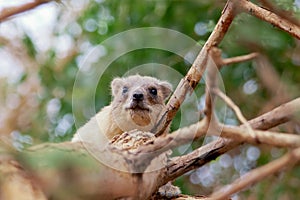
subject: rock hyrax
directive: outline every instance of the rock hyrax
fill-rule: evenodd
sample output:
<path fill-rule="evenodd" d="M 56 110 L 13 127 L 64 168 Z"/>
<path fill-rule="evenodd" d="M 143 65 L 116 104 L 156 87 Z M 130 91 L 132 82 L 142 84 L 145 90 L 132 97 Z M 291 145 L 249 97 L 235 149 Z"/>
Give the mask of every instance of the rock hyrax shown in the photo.
<path fill-rule="evenodd" d="M 162 81 L 152 77 L 146 76 L 135 75 L 124 78 L 116 78 L 112 81 L 111 85 L 113 100 L 110 105 L 106 106 L 99 112 L 88 122 L 77 131 L 72 140 L 73 141 L 85 141 L 96 142 L 95 140 L 104 139 L 100 136 L 104 134 L 109 141 L 111 139 L 116 135 L 120 134 L 126 131 L 134 130 L 135 129 L 143 131 L 150 131 L 154 126 L 161 116 L 165 106 L 165 101 L 170 94 L 172 90 L 171 84 L 165 81 Z"/>

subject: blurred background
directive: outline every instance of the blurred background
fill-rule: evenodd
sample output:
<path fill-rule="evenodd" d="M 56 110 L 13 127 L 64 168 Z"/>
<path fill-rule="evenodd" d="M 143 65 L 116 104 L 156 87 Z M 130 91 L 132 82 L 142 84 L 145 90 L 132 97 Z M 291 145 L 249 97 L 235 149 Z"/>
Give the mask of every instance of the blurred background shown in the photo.
<path fill-rule="evenodd" d="M 0 23 L 0 134 L 8 137 L 12 140 L 14 147 L 20 151 L 29 146 L 45 142 L 60 142 L 70 140 L 76 129 L 71 100 L 76 97 L 80 112 L 76 125 L 81 125 L 93 115 L 94 111 L 89 109 L 84 100 L 89 91 L 95 83 L 92 79 L 81 80 L 84 87 L 74 93 L 73 86 L 82 62 L 99 63 L 110 47 L 102 45 L 95 57 L 89 57 L 88 61 L 84 60 L 92 49 L 116 34 L 135 28 L 150 27 L 161 27 L 174 30 L 193 38 L 200 46 L 204 44 L 217 22 L 226 1 L 222 0 L 190 0 L 186 1 L 174 0 L 137 1 L 131 0 L 91 1 L 83 0 L 79 1 L 54 1 L 8 19 Z M 300 95 L 300 41 L 270 25 L 246 14 L 241 14 L 234 21 L 220 46 L 223 58 L 258 52 L 264 55 L 260 60 L 244 62 L 223 67 L 220 72 L 223 80 L 225 92 L 241 109 L 247 119 L 251 119 L 271 109 Z M 262 146 L 243 145 L 238 148 L 225 154 L 206 165 L 179 178 L 176 182 L 185 194 L 206 195 L 220 186 L 231 182 L 248 171 L 283 155 L 287 150 Z M 96 112 L 111 101 L 109 84 L 112 78 L 123 75 L 136 67 L 149 63 L 156 63 L 170 67 L 176 72 L 176 76 L 165 74 L 167 79 L 175 88 L 181 77 L 185 75 L 191 64 L 181 57 L 171 52 L 155 49 L 139 49 L 120 56 L 111 63 L 97 84 L 94 101 Z M 235 199 L 300 199 L 300 167 L 296 167 L 291 171 L 270 177 L 246 191 L 233 197 Z M 185 119 L 184 126 L 199 120 L 202 116 L 204 87 L 205 81 L 202 80 L 196 89 L 194 97 L 184 107 L 185 113 L 179 112 L 172 125 L 172 131 L 180 127 L 180 120 Z M 286 16 L 300 17 L 300 0 L 275 0 L 270 2 L 276 7 L 285 10 Z M 223 123 L 235 125 L 239 123 L 233 112 L 220 102 L 217 106 L 216 112 Z M 283 125 L 275 130 L 300 134 L 299 122 L 295 121 Z M 0 12 L 12 6 L 19 6 L 31 1 L 0 0 Z M 174 150 L 175 155 L 191 151 L 203 144 L 202 141 Z M 159 66 L 151 70 L 153 76 L 164 72 Z M 196 55 L 194 50 L 185 55 L 193 59 Z M 264 1 L 252 1 L 265 7 Z M 195 113 L 195 117 L 191 119 L 187 113 Z M 216 138 L 207 138 L 206 143 Z"/>

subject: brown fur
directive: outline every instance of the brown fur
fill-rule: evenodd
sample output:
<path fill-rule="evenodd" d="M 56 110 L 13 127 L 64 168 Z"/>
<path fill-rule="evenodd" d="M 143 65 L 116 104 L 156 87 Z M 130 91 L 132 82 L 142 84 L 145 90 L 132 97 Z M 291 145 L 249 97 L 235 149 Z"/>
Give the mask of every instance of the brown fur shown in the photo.
<path fill-rule="evenodd" d="M 160 118 L 164 109 L 166 98 L 170 95 L 172 87 L 168 82 L 162 81 L 152 77 L 146 76 L 135 75 L 124 78 L 116 78 L 112 81 L 111 85 L 113 100 L 110 105 L 105 107 L 92 118 L 87 124 L 80 128 L 74 136 L 72 141 L 84 140 L 93 141 L 98 140 L 103 137 L 97 135 L 105 135 L 108 140 L 112 139 L 116 135 L 120 134 L 126 131 L 134 130 L 135 129 L 143 131 L 150 131 Z"/>

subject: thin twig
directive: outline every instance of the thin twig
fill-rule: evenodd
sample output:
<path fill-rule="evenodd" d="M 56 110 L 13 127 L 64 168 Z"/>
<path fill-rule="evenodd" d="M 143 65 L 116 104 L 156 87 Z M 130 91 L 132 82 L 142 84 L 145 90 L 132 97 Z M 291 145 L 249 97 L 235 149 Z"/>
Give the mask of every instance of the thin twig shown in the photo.
<path fill-rule="evenodd" d="M 258 6 L 247 0 L 231 0 L 234 1 L 234 5 L 242 11 L 250 14 L 279 28 L 299 39 L 300 39 L 300 27 L 295 24 L 294 24 L 278 15 L 264 8 Z"/>
<path fill-rule="evenodd" d="M 291 98 L 288 91 L 291 89 L 291 86 L 287 87 L 287 85 L 282 81 L 280 76 L 278 72 L 277 72 L 272 64 L 268 59 L 266 56 L 260 55 L 255 61 L 255 67 L 256 73 L 262 86 L 266 89 L 271 97 L 268 101 L 260 110 L 261 114 L 262 113 L 273 108 L 275 105 L 279 105 L 287 101 Z M 268 74 L 268 76 L 264 75 Z"/>
<path fill-rule="evenodd" d="M 198 55 L 185 77 L 181 80 L 179 84 L 175 90 L 168 103 L 166 108 L 165 113 L 162 118 L 158 123 L 151 131 L 158 136 L 162 135 L 172 120 L 175 116 L 180 106 L 184 100 L 187 94 L 191 92 L 195 88 L 202 77 L 206 68 L 209 54 L 208 53 L 211 48 L 218 45 L 221 42 L 234 18 L 235 14 L 233 3 L 230 1 L 228 1 L 217 24 L 215 28 Z M 165 123 L 159 131 L 158 129 L 161 123 Z"/>
<path fill-rule="evenodd" d="M 214 105 L 215 95 L 213 92 L 214 88 L 217 88 L 217 78 L 218 66 L 213 62 L 214 60 L 209 57 L 208 65 L 207 68 L 206 79 L 205 98 L 205 107 L 204 112 L 206 116 L 208 125 L 209 124 L 212 123 L 217 123 L 217 120 L 215 116 L 214 115 Z M 212 51 L 215 51 L 213 50 L 217 48 L 212 48 Z M 212 58 L 214 57 L 212 56 L 211 56 Z"/>
<path fill-rule="evenodd" d="M 246 0 L 229 0 L 226 5 L 220 18 L 214 30 L 207 41 L 195 60 L 191 68 L 188 72 L 186 76 L 182 79 L 168 103 L 165 113 L 162 118 L 158 123 L 150 132 L 155 132 L 156 136 L 162 135 L 174 117 L 180 106 L 184 100 L 186 95 L 194 89 L 202 77 L 204 72 L 206 68 L 208 57 L 208 53 L 212 47 L 216 47 L 222 40 L 234 18 L 238 7 L 242 12 L 247 12 L 263 20 L 268 22 L 277 27 L 289 33 L 296 38 L 300 39 L 300 27 L 284 19 L 277 15 Z M 165 123 L 159 131 L 158 129 L 161 123 Z"/>
<path fill-rule="evenodd" d="M 171 162 L 168 165 L 169 173 L 165 183 L 178 177 L 195 168 L 202 166 L 212 160 L 213 160 L 224 153 L 236 147 L 241 144 L 241 142 L 230 139 L 221 138 L 203 146 L 188 154 L 180 157 L 173 158 Z M 267 113 L 249 121 L 249 123 L 253 129 L 266 130 L 279 125 L 287 122 L 293 118 L 295 114 L 299 112 L 300 108 L 300 98 L 298 98 L 285 104 L 283 104 Z"/>
<path fill-rule="evenodd" d="M 227 105 L 231 107 L 236 114 L 237 117 L 240 121 L 248 130 L 250 134 L 254 139 L 256 137 L 255 133 L 252 129 L 246 118 L 243 115 L 241 111 L 237 105 L 226 95 L 221 91 L 219 89 L 215 88 L 214 91 L 214 93 L 220 97 Z"/>
<path fill-rule="evenodd" d="M 242 127 L 235 127 L 223 125 L 216 126 L 212 126 L 210 131 L 208 131 L 208 125 L 205 119 L 200 122 L 178 130 L 173 132 L 165 137 L 158 138 L 150 143 L 150 144 L 145 146 L 141 146 L 134 154 L 127 156 L 131 160 L 135 160 L 136 165 L 143 165 L 146 161 L 146 159 L 148 163 L 152 159 L 164 152 L 168 150 L 190 142 L 206 135 L 214 135 L 218 136 L 221 134 L 222 137 L 233 139 L 239 143 L 244 142 L 255 144 L 261 144 L 261 143 L 275 146 L 280 147 L 288 147 L 292 148 L 300 146 L 300 136 L 292 134 L 280 133 L 276 132 L 253 130 L 251 127 L 249 122 L 245 121 L 246 119 L 242 119 L 244 126 Z M 282 110 L 288 113 L 291 112 L 297 112 L 297 110 L 300 110 L 300 104 L 296 109 L 292 111 L 287 108 L 292 107 L 291 106 L 295 107 L 296 102 L 295 100 L 293 105 L 283 106 Z M 145 155 L 145 157 L 141 156 L 137 158 L 136 155 L 140 155 Z M 243 118 L 241 113 L 239 112 L 239 117 Z M 265 119 L 266 124 L 270 119 Z M 274 124 L 278 124 L 276 123 L 273 121 Z M 300 102 L 300 97 L 298 103 Z"/>
<path fill-rule="evenodd" d="M 220 189 L 212 194 L 209 199 L 212 200 L 222 200 L 237 192 L 241 191 L 241 190 L 254 184 L 279 171 L 287 169 L 287 165 L 289 168 L 291 167 L 296 163 L 300 161 L 300 148 L 297 148 L 282 157 L 263 166 L 253 170 L 237 179 L 231 184 L 225 186 Z"/>
<path fill-rule="evenodd" d="M 247 61 L 251 60 L 255 58 L 260 54 L 258 53 L 254 52 L 246 55 L 238 56 L 235 57 L 222 59 L 222 65 L 225 66 L 223 65 L 228 65 L 238 63 Z"/>
<path fill-rule="evenodd" d="M 219 69 L 226 65 L 228 65 L 243 62 L 251 60 L 259 56 L 259 53 L 255 52 L 248 54 L 234 57 L 228 58 L 222 58 L 222 50 L 216 47 L 212 49 L 211 52 L 210 51 L 212 57 Z"/>
<path fill-rule="evenodd" d="M 28 11 L 41 5 L 50 2 L 54 0 L 35 0 L 35 1 L 28 3 L 25 4 L 20 6 L 11 7 L 3 9 L 0 14 L 0 22 L 2 22 L 15 15 L 22 13 L 26 11 Z"/>

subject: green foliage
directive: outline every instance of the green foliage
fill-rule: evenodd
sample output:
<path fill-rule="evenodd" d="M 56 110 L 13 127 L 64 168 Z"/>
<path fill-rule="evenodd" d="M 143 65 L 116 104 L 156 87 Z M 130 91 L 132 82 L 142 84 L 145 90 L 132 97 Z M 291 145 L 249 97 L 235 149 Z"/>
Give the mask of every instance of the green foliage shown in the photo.
<path fill-rule="evenodd" d="M 37 109 L 30 114 L 31 122 L 26 128 L 16 127 L 22 137 L 28 135 L 33 138 L 33 143 L 49 141 L 58 142 L 70 140 L 76 130 L 76 126 L 84 123 L 96 112 L 111 101 L 110 88 L 110 82 L 114 77 L 123 75 L 137 66 L 149 63 L 157 63 L 169 66 L 183 76 L 189 70 L 190 64 L 185 62 L 183 58 L 170 52 L 157 49 L 141 49 L 130 52 L 115 59 L 104 72 L 100 80 L 91 79 L 76 80 L 76 76 L 80 67 L 80 63 L 89 51 L 110 37 L 127 30 L 144 27 L 162 27 L 172 29 L 191 37 L 201 45 L 203 45 L 211 33 L 221 14 L 225 1 L 214 0 L 214 1 L 195 0 L 181 1 L 166 0 L 148 1 L 126 0 L 111 0 L 109 1 L 90 1 L 86 8 L 77 13 L 78 18 L 66 22 L 63 17 L 57 17 L 57 22 L 54 26 L 53 37 L 57 37 L 65 35 L 69 36 L 74 44 L 75 54 L 63 64 L 59 64 L 63 59 L 54 44 L 45 52 L 38 49 L 32 35 L 26 33 L 22 37 L 22 42 L 29 57 L 37 60 L 39 67 L 37 72 L 25 71 L 11 92 L 15 91 L 19 85 L 26 83 L 33 76 L 37 75 L 41 89 L 35 97 L 38 103 Z M 283 83 L 287 85 L 288 94 L 292 97 L 299 97 L 299 84 L 300 80 L 299 65 L 299 42 L 290 35 L 267 23 L 246 14 L 241 14 L 234 21 L 220 46 L 223 52 L 223 57 L 232 57 L 257 51 L 266 55 Z M 249 61 L 224 67 L 221 72 L 226 92 L 242 110 L 248 120 L 261 112 L 264 107 L 274 96 L 263 84 L 258 74 L 257 66 Z M 292 183 L 300 176 L 299 168 L 295 168 L 284 180 L 277 178 L 272 178 L 264 181 L 250 190 L 245 196 L 253 195 L 258 199 L 281 199 L 281 193 L 288 193 L 289 199 L 296 199 L 299 192 Z M 175 182 L 182 187 L 185 193 L 204 194 L 199 192 L 210 193 L 214 188 L 190 183 L 188 174 Z M 194 91 L 198 101 L 184 107 L 190 112 L 201 112 L 198 108 L 204 93 L 204 79 Z M 228 174 L 236 177 L 240 175 L 232 165 L 225 176 L 218 176 L 214 186 L 219 187 L 221 183 L 227 183 L 233 180 Z M 277 5 L 284 9 L 293 11 L 299 16 L 299 8 L 295 6 L 293 0 L 276 0 Z M 94 101 L 95 105 L 94 111 L 89 109 L 86 98 L 96 83 L 96 88 Z M 256 161 L 258 166 L 267 163 L 272 159 L 268 150 L 262 150 L 261 157 Z M 182 117 L 187 118 L 188 123 L 199 118 L 189 120 L 190 117 L 179 112 L 173 122 L 172 131 L 180 127 L 180 121 Z M 48 154 L 45 162 L 61 164 L 65 161 L 55 154 Z M 78 122 L 74 123 L 72 101 L 78 100 L 80 113 L 76 113 Z M 225 116 L 224 104 L 218 104 L 217 112 L 218 116 Z M 247 83 L 257 87 L 253 93 L 247 93 L 244 88 Z M 73 88 L 75 80 L 80 82 L 84 87 L 74 93 Z M 168 76 L 168 81 L 173 83 L 174 89 L 179 81 L 177 77 Z M 66 6 L 60 9 L 61 13 L 73 13 L 71 9 Z M 238 123 L 234 115 L 228 111 L 227 119 L 231 119 L 234 123 Z M 160 68 L 148 69 L 154 75 L 162 73 Z M 189 151 L 202 145 L 202 141 L 193 143 Z M 242 148 L 231 154 L 241 155 L 246 148 Z M 105 46 L 106 52 L 111 52 L 115 47 Z M 101 56 L 92 64 L 96 65 L 103 61 Z M 40 162 L 39 158 L 31 162 Z M 175 155 L 180 154 L 176 148 Z M 89 72 L 92 76 L 95 71 Z M 221 119 L 226 124 L 226 119 Z"/>
<path fill-rule="evenodd" d="M 34 44 L 32 40 L 29 36 L 30 35 L 25 34 L 23 38 L 23 42 L 26 48 L 27 48 L 27 52 L 30 57 L 34 58 L 36 55 L 37 51 Z"/>

